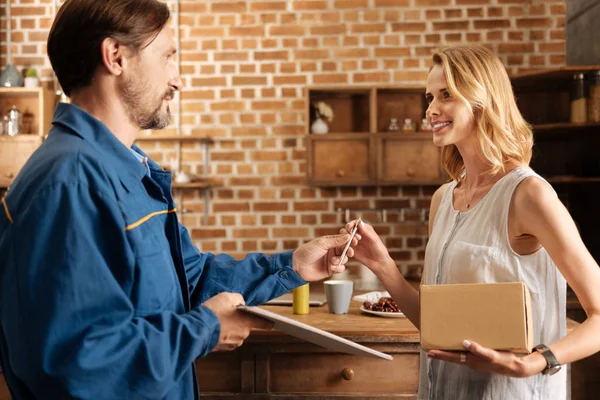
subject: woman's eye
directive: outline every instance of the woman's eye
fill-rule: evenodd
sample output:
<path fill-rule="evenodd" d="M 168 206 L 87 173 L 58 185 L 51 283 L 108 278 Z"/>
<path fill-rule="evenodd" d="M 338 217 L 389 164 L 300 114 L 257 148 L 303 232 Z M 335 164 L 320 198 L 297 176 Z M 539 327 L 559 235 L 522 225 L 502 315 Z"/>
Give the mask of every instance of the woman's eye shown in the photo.
<path fill-rule="evenodd" d="M 444 99 L 449 98 L 451 97 L 450 93 L 448 91 L 444 91 L 446 92 L 443 92 L 443 97 Z"/>
<path fill-rule="evenodd" d="M 433 100 L 433 96 L 425 96 L 426 100 L 427 103 L 430 104 L 431 104 L 431 103 Z"/>

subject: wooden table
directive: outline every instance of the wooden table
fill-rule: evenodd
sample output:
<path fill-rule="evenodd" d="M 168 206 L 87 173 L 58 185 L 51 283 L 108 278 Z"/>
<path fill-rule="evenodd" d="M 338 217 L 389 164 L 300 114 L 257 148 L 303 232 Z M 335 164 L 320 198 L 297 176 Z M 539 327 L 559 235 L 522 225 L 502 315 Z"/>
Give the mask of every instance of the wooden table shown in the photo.
<path fill-rule="evenodd" d="M 308 315 L 294 315 L 290 306 L 264 306 L 269 310 L 330 332 L 393 356 L 391 361 L 375 358 L 337 353 L 275 331 L 255 330 L 243 346 L 232 353 L 214 353 L 197 362 L 197 374 L 203 399 L 242 398 L 333 398 L 337 399 L 376 398 L 416 398 L 418 386 L 419 356 L 419 331 L 405 318 L 384 318 L 362 313 L 359 309 L 360 302 L 352 302 L 349 313 L 344 315 L 329 314 L 327 307 L 311 307 Z"/>

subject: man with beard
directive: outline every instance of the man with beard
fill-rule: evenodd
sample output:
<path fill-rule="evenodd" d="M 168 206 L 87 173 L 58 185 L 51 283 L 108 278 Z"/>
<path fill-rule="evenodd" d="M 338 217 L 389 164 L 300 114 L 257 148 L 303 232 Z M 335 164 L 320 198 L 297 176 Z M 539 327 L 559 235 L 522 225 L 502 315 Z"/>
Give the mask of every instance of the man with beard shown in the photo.
<path fill-rule="evenodd" d="M 351 238 L 347 234 L 316 239 L 293 251 L 273 255 L 251 254 L 239 262 L 226 255 L 201 254 L 193 245 L 186 229 L 178 223 L 171 191 L 171 177 L 132 143 L 139 129 L 163 129 L 170 121 L 169 101 L 182 84 L 174 62 L 175 48 L 171 31 L 166 27 L 170 17 L 168 6 L 157 0 L 67 0 L 59 11 L 49 35 L 48 52 L 55 74 L 73 104 L 58 104 L 48 138 L 26 164 L 3 200 L 0 220 L 0 362 L 13 399 L 197 399 L 199 395 L 194 372 L 194 360 L 216 350 L 230 350 L 240 346 L 253 327 L 269 328 L 264 321 L 236 311 L 238 303 L 260 304 L 309 281 L 322 279 L 338 271 L 342 246 Z"/>

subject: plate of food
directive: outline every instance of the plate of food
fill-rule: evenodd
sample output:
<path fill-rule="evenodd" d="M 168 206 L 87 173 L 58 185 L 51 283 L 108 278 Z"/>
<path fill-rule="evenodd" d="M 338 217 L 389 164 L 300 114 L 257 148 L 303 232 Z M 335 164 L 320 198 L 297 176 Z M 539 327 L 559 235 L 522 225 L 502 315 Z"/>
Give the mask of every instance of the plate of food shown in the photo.
<path fill-rule="evenodd" d="M 378 316 L 392 318 L 404 318 L 405 316 L 400 310 L 399 308 L 391 297 L 382 297 L 376 302 L 365 301 L 361 306 L 360 310 L 365 313 L 372 314 Z"/>

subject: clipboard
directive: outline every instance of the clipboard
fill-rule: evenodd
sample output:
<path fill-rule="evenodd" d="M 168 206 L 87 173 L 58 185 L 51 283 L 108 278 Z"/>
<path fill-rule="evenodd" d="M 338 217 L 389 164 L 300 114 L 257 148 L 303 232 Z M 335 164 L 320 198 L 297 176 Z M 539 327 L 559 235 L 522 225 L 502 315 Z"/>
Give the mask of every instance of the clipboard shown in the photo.
<path fill-rule="evenodd" d="M 392 360 L 392 356 L 359 344 L 331 333 L 297 321 L 292 319 L 255 306 L 250 306 L 240 305 L 236 308 L 240 310 L 268 320 L 274 323 L 273 328 L 279 331 L 317 345 L 339 352 L 360 356 L 364 356 Z"/>

